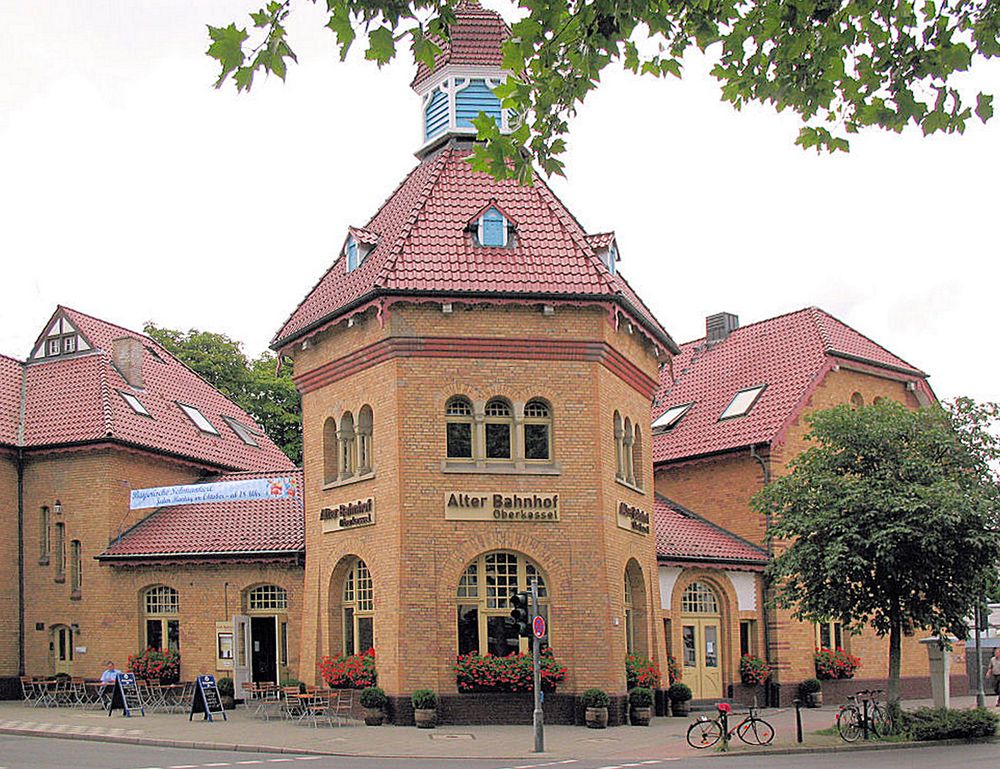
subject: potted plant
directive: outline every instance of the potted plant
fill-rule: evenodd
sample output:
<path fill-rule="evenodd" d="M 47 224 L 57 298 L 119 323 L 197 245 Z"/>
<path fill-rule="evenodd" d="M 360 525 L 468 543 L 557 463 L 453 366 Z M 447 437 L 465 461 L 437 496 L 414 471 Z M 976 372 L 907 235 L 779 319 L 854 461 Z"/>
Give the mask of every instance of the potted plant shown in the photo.
<path fill-rule="evenodd" d="M 810 708 L 816 708 L 821 707 L 823 703 L 821 686 L 821 682 L 815 678 L 811 678 L 805 680 L 799 684 L 798 691 L 799 698 Z"/>
<path fill-rule="evenodd" d="M 582 692 L 581 701 L 585 709 L 585 720 L 588 728 L 606 728 L 608 721 L 608 708 L 610 704 L 610 698 L 606 692 L 597 688 L 592 688 Z"/>
<path fill-rule="evenodd" d="M 688 703 L 692 697 L 691 689 L 685 684 L 678 682 L 671 685 L 668 691 L 668 695 L 671 702 L 671 709 L 674 716 L 686 716 L 689 712 L 689 707 Z"/>
<path fill-rule="evenodd" d="M 414 717 L 415 723 L 418 728 L 434 728 L 436 721 L 436 710 L 438 703 L 438 697 L 434 691 L 427 689 L 420 689 L 413 692 L 411 696 L 411 701 L 414 711 Z"/>
<path fill-rule="evenodd" d="M 380 687 L 372 686 L 362 690 L 359 699 L 360 704 L 364 709 L 364 720 L 366 725 L 371 726 L 381 726 L 385 717 L 384 709 L 387 701 L 384 691 Z"/>
<path fill-rule="evenodd" d="M 628 695 L 630 707 L 630 721 L 632 725 L 645 726 L 649 725 L 652 715 L 653 694 L 651 689 L 644 687 L 634 687 L 629 691 Z"/>
<path fill-rule="evenodd" d="M 217 680 L 216 686 L 224 709 L 231 710 L 235 708 L 234 689 L 234 683 L 232 678 L 228 677 L 222 677 Z"/>

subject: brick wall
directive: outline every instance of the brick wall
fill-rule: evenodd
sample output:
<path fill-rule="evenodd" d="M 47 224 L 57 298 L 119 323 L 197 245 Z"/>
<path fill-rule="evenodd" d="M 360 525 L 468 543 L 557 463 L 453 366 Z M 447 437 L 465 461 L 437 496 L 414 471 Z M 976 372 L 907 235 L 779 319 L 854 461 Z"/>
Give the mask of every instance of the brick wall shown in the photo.
<path fill-rule="evenodd" d="M 0 540 L 0 632 L 0 678 L 18 675 L 18 578 L 17 527 L 18 515 L 17 470 L 14 456 L 0 452 L 0 518 L 5 534 Z"/>

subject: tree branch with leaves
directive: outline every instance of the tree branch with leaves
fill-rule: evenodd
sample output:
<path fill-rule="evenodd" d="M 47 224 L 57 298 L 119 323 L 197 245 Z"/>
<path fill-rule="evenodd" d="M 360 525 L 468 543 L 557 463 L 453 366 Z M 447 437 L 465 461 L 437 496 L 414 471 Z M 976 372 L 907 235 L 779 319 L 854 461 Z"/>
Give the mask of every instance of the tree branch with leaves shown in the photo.
<path fill-rule="evenodd" d="M 959 77 L 976 62 L 1000 56 L 1000 2 L 996 0 L 636 0 L 520 0 L 510 38 L 503 47 L 503 65 L 513 76 L 496 91 L 505 106 L 523 117 L 523 127 L 506 136 L 489 120 L 475 123 L 485 146 L 472 158 L 473 165 L 500 178 L 529 179 L 532 161 L 547 174 L 561 174 L 569 122 L 608 66 L 617 62 L 635 74 L 681 77 L 684 57 L 692 48 L 718 56 L 712 74 L 720 83 L 722 98 L 738 109 L 753 101 L 796 113 L 803 121 L 796 144 L 819 151 L 848 151 L 850 135 L 872 128 L 898 133 L 911 124 L 924 133 L 963 133 L 973 114 L 984 123 L 994 115 L 991 93 L 966 94 L 959 86 Z M 413 60 L 432 66 L 441 41 L 447 39 L 460 0 L 325 0 L 328 23 L 342 60 L 359 39 L 366 45 L 364 56 L 382 67 L 408 45 Z M 297 60 L 287 38 L 285 23 L 297 0 L 272 1 L 249 15 L 253 26 L 209 26 L 209 55 L 220 63 L 216 88 L 231 80 L 239 91 L 249 91 L 258 72 L 286 78 L 288 62 Z"/>

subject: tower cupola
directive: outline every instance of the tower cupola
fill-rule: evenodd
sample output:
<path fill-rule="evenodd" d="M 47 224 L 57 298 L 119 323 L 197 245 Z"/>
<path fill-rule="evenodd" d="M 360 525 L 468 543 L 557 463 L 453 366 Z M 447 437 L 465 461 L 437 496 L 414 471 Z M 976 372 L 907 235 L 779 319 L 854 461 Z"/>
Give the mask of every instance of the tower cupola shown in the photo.
<path fill-rule="evenodd" d="M 512 129 L 510 110 L 504 109 L 493 91 L 511 73 L 502 68 L 502 45 L 510 35 L 510 29 L 498 13 L 485 9 L 475 0 L 464 0 L 455 9 L 455 21 L 451 26 L 449 40 L 435 40 L 441 49 L 432 68 L 420 63 L 411 86 L 422 99 L 422 145 L 418 155 L 424 155 L 454 135 L 475 136 L 477 131 L 472 122 L 482 112 L 493 118 L 504 132 Z"/>

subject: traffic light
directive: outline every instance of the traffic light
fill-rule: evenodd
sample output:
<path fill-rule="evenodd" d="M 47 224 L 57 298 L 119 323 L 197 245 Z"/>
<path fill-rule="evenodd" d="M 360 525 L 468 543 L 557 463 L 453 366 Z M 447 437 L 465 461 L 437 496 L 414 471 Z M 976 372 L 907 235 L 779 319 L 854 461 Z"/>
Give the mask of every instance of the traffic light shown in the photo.
<path fill-rule="evenodd" d="M 527 592 L 512 592 L 510 596 L 510 602 L 511 608 L 510 615 L 517 628 L 518 636 L 527 638 L 531 636 L 531 623 L 529 611 L 529 605 L 530 597 Z"/>

